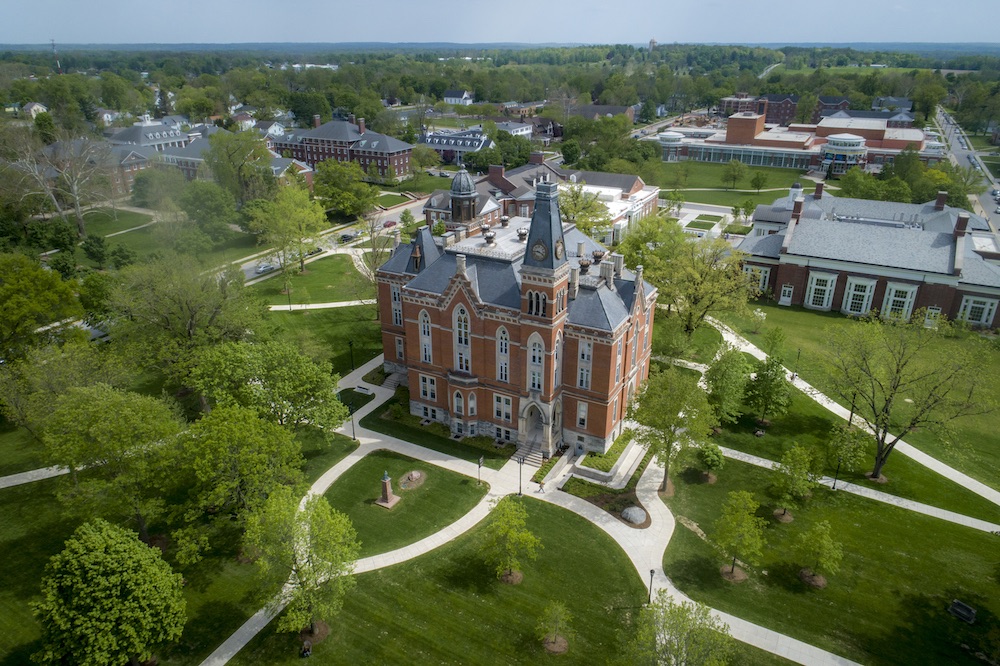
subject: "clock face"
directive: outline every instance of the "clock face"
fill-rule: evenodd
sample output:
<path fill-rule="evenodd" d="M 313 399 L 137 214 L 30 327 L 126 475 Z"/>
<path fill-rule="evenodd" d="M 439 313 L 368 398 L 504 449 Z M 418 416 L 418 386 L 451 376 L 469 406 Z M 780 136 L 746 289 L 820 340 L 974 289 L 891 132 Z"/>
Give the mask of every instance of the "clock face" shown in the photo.
<path fill-rule="evenodd" d="M 545 259 L 547 255 L 548 251 L 546 246 L 543 241 L 537 241 L 531 248 L 532 257 L 537 261 L 541 261 Z"/>
<path fill-rule="evenodd" d="M 560 239 L 555 245 L 554 255 L 557 260 L 561 260 L 563 256 L 563 252 L 564 246 L 563 242 Z"/>

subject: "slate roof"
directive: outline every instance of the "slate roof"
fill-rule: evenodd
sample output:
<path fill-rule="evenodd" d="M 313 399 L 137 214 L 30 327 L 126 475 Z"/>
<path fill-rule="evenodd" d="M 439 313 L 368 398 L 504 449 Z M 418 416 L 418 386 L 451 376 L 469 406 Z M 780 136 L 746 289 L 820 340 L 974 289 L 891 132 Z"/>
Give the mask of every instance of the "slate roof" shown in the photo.
<path fill-rule="evenodd" d="M 640 179 L 638 175 L 608 173 L 600 172 L 574 170 L 565 172 L 568 177 L 576 176 L 576 182 L 583 181 L 590 185 L 604 187 L 611 187 L 621 189 L 623 192 L 630 193 Z"/>
<path fill-rule="evenodd" d="M 110 137 L 108 142 L 119 145 L 124 144 L 143 146 L 157 145 L 163 143 L 174 141 L 187 141 L 187 135 L 173 126 L 160 123 L 153 123 L 144 125 L 134 125 L 123 129 Z"/>
<path fill-rule="evenodd" d="M 571 115 L 580 116 L 587 118 L 593 118 L 597 116 L 614 116 L 624 114 L 632 107 L 626 106 L 602 105 L 580 105 L 572 109 Z"/>
<path fill-rule="evenodd" d="M 894 97 L 888 96 L 886 97 L 876 97 L 872 103 L 872 109 L 877 109 L 893 107 L 898 110 L 908 111 L 912 110 L 913 103 L 909 98 L 901 97 Z"/>
<path fill-rule="evenodd" d="M 853 110 L 823 109 L 820 115 L 824 118 L 847 118 L 883 120 L 899 122 L 908 121 L 913 121 L 913 115 L 909 112 L 905 111 L 873 110 Z"/>
<path fill-rule="evenodd" d="M 771 235 L 759 236 L 746 236 L 736 248 L 755 257 L 779 258 L 781 246 L 784 238 L 784 233 L 776 233 Z"/>

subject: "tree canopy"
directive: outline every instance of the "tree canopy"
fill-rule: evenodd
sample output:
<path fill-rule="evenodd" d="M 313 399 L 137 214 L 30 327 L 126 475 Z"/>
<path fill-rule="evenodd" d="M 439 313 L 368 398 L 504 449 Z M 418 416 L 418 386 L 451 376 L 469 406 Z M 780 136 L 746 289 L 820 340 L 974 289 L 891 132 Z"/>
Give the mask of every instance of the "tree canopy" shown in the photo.
<path fill-rule="evenodd" d="M 181 576 L 172 572 L 157 550 L 142 543 L 132 533 L 101 520 L 81 525 L 66 542 L 64 550 L 49 560 L 41 586 L 42 600 L 31 605 L 42 628 L 41 650 L 32 656 L 37 663 L 54 665 L 70 663 L 86 666 L 103 666 L 128 662 L 135 665 L 150 658 L 155 650 L 180 637 L 186 618 Z"/>
<path fill-rule="evenodd" d="M 47 325 L 82 315 L 82 309 L 70 286 L 61 280 L 57 273 L 45 270 L 36 262 L 21 254 L 0 254 L 0 357 L 8 361 L 21 357 L 31 348 L 46 340 L 60 335 L 60 328 Z"/>

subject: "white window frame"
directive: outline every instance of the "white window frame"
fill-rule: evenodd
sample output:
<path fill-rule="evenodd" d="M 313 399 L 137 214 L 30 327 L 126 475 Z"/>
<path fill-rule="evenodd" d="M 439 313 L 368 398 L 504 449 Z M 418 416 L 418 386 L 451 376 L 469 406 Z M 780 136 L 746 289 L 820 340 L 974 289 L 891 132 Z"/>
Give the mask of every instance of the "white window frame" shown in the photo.
<path fill-rule="evenodd" d="M 805 300 L 803 304 L 804 308 L 825 311 L 829 311 L 831 306 L 834 293 L 838 274 L 812 271 L 809 276 Z M 814 302 L 818 290 L 823 289 L 823 302 L 817 306 Z M 819 281 L 823 281 L 827 284 L 820 286 Z"/>
<path fill-rule="evenodd" d="M 582 401 L 578 401 L 577 406 L 577 428 L 587 428 L 588 412 L 588 403 Z"/>
<path fill-rule="evenodd" d="M 468 397 L 467 404 L 467 410 L 469 416 L 473 416 L 477 415 L 476 394 L 471 392 Z"/>
<path fill-rule="evenodd" d="M 587 365 L 582 365 L 579 367 L 578 380 L 578 388 L 589 390 L 591 387 L 591 368 Z"/>
<path fill-rule="evenodd" d="M 877 281 L 874 279 L 849 276 L 847 280 L 842 302 L 841 311 L 844 315 L 865 316 L 870 312 L 874 293 Z M 862 307 L 861 311 L 853 311 L 851 307 L 855 295 L 862 295 Z M 858 291 L 857 287 L 862 287 L 864 291 Z"/>
<path fill-rule="evenodd" d="M 882 306 L 881 313 L 882 318 L 899 317 L 908 321 L 912 313 L 916 295 L 919 286 L 914 284 L 888 282 L 886 285 Z M 902 298 L 903 306 L 899 314 L 893 313 L 891 307 L 894 300 L 898 298 L 897 292 L 905 292 L 905 296 Z"/>
<path fill-rule="evenodd" d="M 396 356 L 398 360 L 403 360 L 405 355 L 404 350 L 404 340 L 400 337 L 396 337 L 395 340 L 396 352 Z"/>
<path fill-rule="evenodd" d="M 464 415 L 464 399 L 460 391 L 456 391 L 453 397 L 454 409 L 454 413 L 457 415 Z"/>
<path fill-rule="evenodd" d="M 496 376 L 498 381 L 509 382 L 509 363 L 510 341 L 509 333 L 504 327 L 500 327 L 497 331 L 496 336 L 497 343 L 496 352 Z"/>
<path fill-rule="evenodd" d="M 544 345 L 540 339 L 534 338 L 529 341 L 528 376 L 528 389 L 534 391 L 540 391 L 544 390 L 543 372 L 545 351 Z"/>
<path fill-rule="evenodd" d="M 469 314 L 464 307 L 460 306 L 455 311 L 453 316 L 455 356 L 455 368 L 460 372 L 471 373 L 470 332 L 471 323 Z"/>
<path fill-rule="evenodd" d="M 996 313 L 998 301 L 996 299 L 992 299 L 979 296 L 964 295 L 959 311 L 958 318 L 969 323 L 974 325 L 987 326 L 991 325 Z M 979 320 L 974 320 L 970 318 L 971 312 L 974 307 L 979 307 L 983 308 L 983 313 Z"/>
<path fill-rule="evenodd" d="M 756 274 L 756 280 L 758 288 L 763 293 L 767 288 L 769 281 L 771 271 L 771 267 L 764 267 L 756 265 L 744 264 L 743 269 L 744 273 L 751 275 Z"/>
<path fill-rule="evenodd" d="M 419 332 L 421 348 L 421 360 L 425 363 L 433 363 L 432 339 L 431 334 L 432 328 L 429 315 L 425 310 L 421 310 L 419 317 Z"/>
<path fill-rule="evenodd" d="M 593 343 L 589 341 L 580 341 L 580 362 L 590 363 L 592 359 Z"/>
<path fill-rule="evenodd" d="M 392 312 L 392 323 L 396 326 L 402 326 L 403 323 L 402 310 L 401 291 L 399 285 L 391 285 L 390 288 L 391 292 Z"/>
<path fill-rule="evenodd" d="M 431 400 L 436 400 L 436 378 L 426 375 L 420 375 L 420 392 L 421 398 Z"/>
<path fill-rule="evenodd" d="M 500 419 L 508 422 L 512 421 L 512 398 L 501 394 L 494 394 L 494 415 L 496 419 Z"/>

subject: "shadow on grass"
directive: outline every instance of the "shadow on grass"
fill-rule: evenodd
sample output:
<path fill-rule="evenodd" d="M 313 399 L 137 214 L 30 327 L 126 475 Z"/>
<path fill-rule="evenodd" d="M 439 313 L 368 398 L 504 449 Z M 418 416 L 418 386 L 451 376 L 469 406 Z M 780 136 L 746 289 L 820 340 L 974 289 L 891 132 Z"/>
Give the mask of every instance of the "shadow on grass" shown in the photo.
<path fill-rule="evenodd" d="M 679 476 L 680 480 L 685 484 L 691 486 L 702 485 L 708 483 L 708 479 L 702 470 L 692 467 L 688 467 L 683 470 Z"/>
<path fill-rule="evenodd" d="M 0 666 L 23 666 L 27 664 L 32 664 L 31 655 L 41 649 L 42 643 L 40 639 L 17 646 L 10 651 L 0 662 Z"/>
<path fill-rule="evenodd" d="M 722 578 L 719 572 L 721 561 L 712 558 L 693 556 L 678 560 L 672 563 L 667 573 L 678 589 L 685 590 L 697 590 L 704 593 L 710 593 L 722 589 L 728 589 L 732 586 Z"/>
<path fill-rule="evenodd" d="M 768 584 L 792 593 L 801 594 L 818 591 L 810 587 L 799 578 L 799 572 L 803 568 L 801 564 L 793 562 L 782 562 L 769 567 L 767 579 Z"/>
<path fill-rule="evenodd" d="M 220 627 L 239 626 L 247 619 L 248 613 L 235 604 L 229 602 L 211 601 L 202 605 L 196 615 L 189 617 L 180 640 L 166 651 L 169 656 L 179 658 L 195 656 L 198 650 L 203 650 L 207 646 L 217 646 L 229 636 L 220 631 Z"/>
<path fill-rule="evenodd" d="M 898 597 L 898 618 L 894 629 L 879 639 L 871 648 L 874 654 L 889 654 L 898 653 L 900 645 L 909 645 L 909 651 L 914 654 L 922 654 L 923 663 L 978 664 L 984 663 L 974 655 L 977 651 L 996 658 L 1000 652 L 1000 620 L 986 608 L 986 599 L 979 593 L 965 589 L 951 588 L 938 595 L 903 595 Z M 955 598 L 977 609 L 975 623 L 970 625 L 948 613 L 948 608 Z"/>
<path fill-rule="evenodd" d="M 453 566 L 440 569 L 436 576 L 441 579 L 443 586 L 467 592 L 473 592 L 483 595 L 495 593 L 496 586 L 501 584 L 496 578 L 495 571 L 491 570 L 480 557 L 474 554 L 461 554 L 453 562 Z"/>

